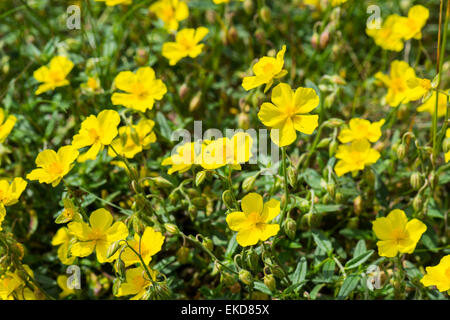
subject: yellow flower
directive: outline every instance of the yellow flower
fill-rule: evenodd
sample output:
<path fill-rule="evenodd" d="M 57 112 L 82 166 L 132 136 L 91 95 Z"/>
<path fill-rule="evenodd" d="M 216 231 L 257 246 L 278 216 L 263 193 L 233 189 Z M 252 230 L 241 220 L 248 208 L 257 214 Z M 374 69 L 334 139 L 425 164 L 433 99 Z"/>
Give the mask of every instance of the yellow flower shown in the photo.
<path fill-rule="evenodd" d="M 429 17 L 429 10 L 425 7 L 421 5 L 416 5 L 411 7 L 408 13 L 408 17 L 400 17 L 397 23 L 394 28 L 395 32 L 400 34 L 404 40 L 408 40 L 412 38 L 417 39 L 421 39 L 422 37 L 421 29 L 425 26 L 426 22 Z"/>
<path fill-rule="evenodd" d="M 165 159 L 160 163 L 164 166 L 169 165 L 173 166 L 168 170 L 168 174 L 170 175 L 175 172 L 183 173 L 187 171 L 195 164 L 200 164 L 198 159 L 200 155 L 201 158 L 201 151 L 197 151 L 197 149 L 204 148 L 204 145 L 200 146 L 193 142 L 189 142 L 180 146 L 176 149 L 176 153 Z"/>
<path fill-rule="evenodd" d="M 411 78 L 407 79 L 407 85 L 409 89 L 413 92 L 417 92 L 418 94 L 411 100 L 417 100 L 427 95 L 432 88 L 432 84 L 430 80 L 428 79 L 424 79 L 416 77 Z"/>
<path fill-rule="evenodd" d="M 375 74 L 375 78 L 384 83 L 389 88 L 385 98 L 387 103 L 392 107 L 397 107 L 400 103 L 404 104 L 418 99 L 426 93 L 426 89 L 422 86 L 418 86 L 411 88 L 407 83 L 411 84 L 411 79 L 415 79 L 416 77 L 414 69 L 409 66 L 407 62 L 395 60 L 391 64 L 390 74 L 389 76 L 379 72 Z"/>
<path fill-rule="evenodd" d="M 371 28 L 373 29 L 366 28 L 366 34 L 373 38 L 376 44 L 382 48 L 386 50 L 394 51 L 398 52 L 403 50 L 404 44 L 401 32 L 398 32 L 397 25 L 399 24 L 402 17 L 395 14 L 387 17 L 381 28 Z"/>
<path fill-rule="evenodd" d="M 164 237 L 161 233 L 156 231 L 151 227 L 146 227 L 141 238 L 136 232 L 134 235 L 134 239 L 127 242 L 135 251 L 140 253 L 145 264 L 148 265 L 154 255 L 161 250 L 164 241 Z M 130 248 L 126 247 L 125 248 L 121 256 L 122 260 L 128 268 L 128 266 L 137 263 L 141 263 L 139 258 Z"/>
<path fill-rule="evenodd" d="M 108 249 L 112 242 L 124 239 L 128 236 L 128 230 L 126 226 L 123 222 L 115 222 L 113 225 L 113 216 L 105 209 L 101 208 L 92 213 L 89 220 L 90 225 L 84 222 L 71 222 L 68 226 L 69 232 L 73 234 L 78 240 L 71 248 L 72 256 L 83 257 L 89 256 L 95 249 L 96 253 L 97 259 L 100 263 L 110 262 L 116 259 L 119 253 L 118 251 L 117 253 L 108 259 L 107 254 Z"/>
<path fill-rule="evenodd" d="M 422 112 L 427 112 L 433 115 L 435 111 L 436 103 L 436 91 L 434 91 L 431 95 L 423 104 L 418 107 L 417 106 L 417 111 Z M 438 117 L 442 117 L 446 115 L 447 109 L 447 96 L 443 93 L 439 92 L 438 97 Z"/>
<path fill-rule="evenodd" d="M 449 162 L 450 160 L 450 151 L 449 149 L 447 153 L 445 153 L 445 162 Z M 446 138 L 450 138 L 450 129 L 447 129 L 446 134 Z"/>
<path fill-rule="evenodd" d="M 88 151 L 78 157 L 78 162 L 83 162 L 89 159 L 94 160 L 99 152 L 103 150 L 104 146 L 111 144 L 112 140 L 116 137 L 118 132 L 117 127 L 120 122 L 120 116 L 115 110 L 104 110 L 97 115 L 99 116 L 91 115 L 82 122 L 79 133 L 73 137 L 72 145 L 78 149 L 88 146 L 90 147 Z"/>
<path fill-rule="evenodd" d="M 32 180 L 39 180 L 39 183 L 51 183 L 54 188 L 59 184 L 61 180 L 73 167 L 73 163 L 80 153 L 72 145 L 62 147 L 56 152 L 49 149 L 43 151 L 39 153 L 35 161 L 38 168 L 33 170 L 32 172 L 27 175 L 27 179 Z"/>
<path fill-rule="evenodd" d="M 417 219 L 413 219 L 409 221 L 404 211 L 398 209 L 394 209 L 389 213 L 387 217 L 381 217 L 372 222 L 373 226 L 373 230 L 378 239 L 381 239 L 377 243 L 379 254 L 381 256 L 390 257 L 394 257 L 399 253 L 407 253 L 409 254 L 413 252 L 422 235 L 427 229 L 426 225 Z"/>
<path fill-rule="evenodd" d="M 335 166 L 334 170 L 338 176 L 341 176 L 348 172 L 356 172 L 363 169 L 367 165 L 375 163 L 380 157 L 380 153 L 374 149 L 372 149 L 368 140 L 362 139 L 364 140 L 356 140 L 352 141 L 350 145 L 340 145 L 336 153 L 336 158 L 340 159 Z"/>
<path fill-rule="evenodd" d="M 113 140 L 111 146 L 108 150 L 108 155 L 112 157 L 117 157 L 116 151 L 120 155 L 121 155 L 127 158 L 133 158 L 135 155 L 143 150 L 148 148 L 150 144 L 156 142 L 156 134 L 152 131 L 155 124 L 153 120 L 143 119 L 136 125 L 128 126 L 124 126 L 119 129 L 119 137 Z"/>
<path fill-rule="evenodd" d="M 63 202 L 64 208 L 60 214 L 59 214 L 55 220 L 55 223 L 59 224 L 66 223 L 73 220 L 78 221 L 82 220 L 81 214 L 78 211 L 78 210 L 74 204 L 70 199 L 64 197 Z"/>
<path fill-rule="evenodd" d="M 139 300 L 146 297 L 147 289 L 151 284 L 151 281 L 149 280 L 145 270 L 141 267 L 127 269 L 125 273 L 126 281 L 121 283 L 116 296 L 123 296 L 134 295 L 130 300 Z M 153 281 L 155 281 L 158 273 L 157 271 L 149 269 Z"/>
<path fill-rule="evenodd" d="M 67 284 L 68 280 L 68 277 L 64 275 L 59 275 L 57 278 L 57 282 L 58 286 L 62 289 L 62 291 L 59 295 L 59 298 L 62 299 L 70 295 L 75 294 L 75 290 L 71 288 L 69 288 Z"/>
<path fill-rule="evenodd" d="M 69 233 L 69 230 L 65 227 L 61 227 L 56 233 L 52 239 L 51 245 L 55 246 L 59 246 L 57 252 L 58 257 L 63 264 L 68 265 L 72 265 L 76 257 L 70 256 L 69 249 L 70 245 L 74 243 L 75 239 L 73 235 Z"/>
<path fill-rule="evenodd" d="M 48 66 L 43 66 L 36 70 L 33 75 L 36 80 L 43 83 L 38 88 L 35 93 L 37 95 L 47 91 L 53 90 L 57 87 L 69 85 L 69 82 L 66 77 L 72 69 L 74 65 L 70 60 L 65 57 L 61 56 L 56 57 L 52 58 Z"/>
<path fill-rule="evenodd" d="M 247 162 L 252 156 L 251 149 L 253 144 L 253 140 L 249 134 L 241 132 L 238 132 L 230 139 L 226 137 L 218 139 L 208 144 L 204 149 L 202 153 L 201 165 L 204 169 L 211 170 L 219 168 L 228 164 L 232 166 L 233 169 L 237 170 L 241 170 L 240 164 Z"/>
<path fill-rule="evenodd" d="M 4 142 L 12 130 L 15 124 L 17 119 L 14 115 L 9 115 L 5 122 L 5 114 L 4 110 L 0 107 L 0 143 L 4 143 Z"/>
<path fill-rule="evenodd" d="M 217 4 L 228 3 L 231 1 L 229 0 L 212 0 L 213 2 L 213 3 Z M 245 0 L 239 0 L 242 2 Z"/>
<path fill-rule="evenodd" d="M 102 89 L 100 84 L 100 80 L 96 77 L 90 76 L 86 82 L 81 84 L 80 88 L 86 92 L 97 93 L 102 92 Z"/>
<path fill-rule="evenodd" d="M 162 51 L 162 55 L 168 59 L 170 65 L 174 65 L 180 60 L 185 57 L 189 56 L 193 58 L 197 57 L 202 51 L 204 44 L 198 44 L 206 35 L 210 31 L 204 27 L 200 27 L 196 29 L 189 28 L 181 30 L 177 33 L 175 42 L 167 42 L 163 44 Z"/>
<path fill-rule="evenodd" d="M 440 260 L 439 264 L 433 267 L 426 267 L 426 272 L 428 272 L 424 276 L 420 281 L 425 286 L 436 286 L 439 291 L 442 292 L 450 290 L 450 255 L 446 255 Z"/>
<path fill-rule="evenodd" d="M 178 0 L 160 0 L 152 4 L 149 8 L 150 12 L 154 13 L 157 17 L 163 21 L 166 29 L 170 31 L 176 31 L 178 28 L 179 22 L 188 18 L 189 14 L 189 10 L 187 5 L 184 1 Z"/>
<path fill-rule="evenodd" d="M 337 6 L 347 2 L 349 0 L 331 0 L 331 5 L 333 6 Z"/>
<path fill-rule="evenodd" d="M 284 56 L 287 46 L 283 45 L 282 49 L 277 53 L 276 58 L 265 56 L 263 57 L 254 65 L 252 69 L 255 76 L 244 77 L 242 84 L 243 88 L 247 91 L 262 85 L 266 84 L 264 91 L 265 92 L 270 89 L 273 83 L 273 80 L 283 77 L 287 74 L 287 70 L 283 69 L 284 61 Z"/>
<path fill-rule="evenodd" d="M 6 214 L 5 206 L 9 206 L 17 203 L 20 196 L 27 186 L 27 182 L 21 178 L 17 176 L 10 185 L 6 179 L 0 180 L 0 230 L 2 230 L 1 225 L 2 221 L 3 221 Z"/>
<path fill-rule="evenodd" d="M 26 286 L 26 282 L 20 277 L 18 269 L 14 272 L 8 271 L 0 277 L 0 300 L 12 300 L 16 299 L 21 300 L 36 300 L 36 297 L 33 291 L 32 291 Z M 31 277 L 35 277 L 32 271 L 28 265 L 22 265 L 27 274 Z"/>
<path fill-rule="evenodd" d="M 377 141 L 381 136 L 381 128 L 386 121 L 383 119 L 377 122 L 371 123 L 367 120 L 358 118 L 352 118 L 349 123 L 349 127 L 342 130 L 337 138 L 343 143 L 348 143 L 355 140 L 359 140 L 366 139 L 373 143 Z"/>
<path fill-rule="evenodd" d="M 280 228 L 278 224 L 270 224 L 269 222 L 279 215 L 280 209 L 280 203 L 278 200 L 272 199 L 263 204 L 263 197 L 256 193 L 250 193 L 243 198 L 241 204 L 242 212 L 233 212 L 227 215 L 226 221 L 231 230 L 238 231 L 236 241 L 243 247 L 257 244 L 259 240 L 264 241 L 277 234 Z"/>
<path fill-rule="evenodd" d="M 127 5 L 132 3 L 132 0 L 96 0 L 94 1 L 101 2 L 106 2 L 104 3 L 108 6 L 114 6 L 120 4 Z"/>
<path fill-rule="evenodd" d="M 309 115 L 308 113 L 317 107 L 319 103 L 319 97 L 313 89 L 299 87 L 294 92 L 288 84 L 281 83 L 274 88 L 272 92 L 271 103 L 263 103 L 259 112 L 258 117 L 264 125 L 272 128 L 271 133 L 271 138 L 273 142 L 281 147 L 292 144 L 295 140 L 297 131 L 307 134 L 312 134 L 318 125 L 318 115 Z M 278 129 L 276 132 L 272 129 Z"/>
<path fill-rule="evenodd" d="M 155 79 L 155 73 L 153 69 L 149 67 L 142 67 L 137 70 L 136 74 L 130 71 L 119 72 L 114 81 L 117 88 L 128 93 L 113 93 L 111 100 L 114 105 L 122 105 L 126 107 L 144 112 L 148 109 L 152 110 L 155 100 L 161 100 L 167 91 L 167 88 L 161 79 Z"/>

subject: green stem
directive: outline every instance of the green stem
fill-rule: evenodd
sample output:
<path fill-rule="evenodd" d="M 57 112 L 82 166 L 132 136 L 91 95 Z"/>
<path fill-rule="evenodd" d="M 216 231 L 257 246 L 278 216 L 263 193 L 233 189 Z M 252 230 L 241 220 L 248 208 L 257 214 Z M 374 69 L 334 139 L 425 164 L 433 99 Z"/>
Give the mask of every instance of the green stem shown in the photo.
<path fill-rule="evenodd" d="M 289 201 L 289 196 L 288 183 L 287 172 L 286 157 L 287 159 L 286 152 L 286 147 L 282 147 L 282 166 L 284 182 L 284 187 L 285 199 L 281 214 L 280 216 L 279 223 L 282 224 L 284 220 L 286 214 L 287 208 Z"/>

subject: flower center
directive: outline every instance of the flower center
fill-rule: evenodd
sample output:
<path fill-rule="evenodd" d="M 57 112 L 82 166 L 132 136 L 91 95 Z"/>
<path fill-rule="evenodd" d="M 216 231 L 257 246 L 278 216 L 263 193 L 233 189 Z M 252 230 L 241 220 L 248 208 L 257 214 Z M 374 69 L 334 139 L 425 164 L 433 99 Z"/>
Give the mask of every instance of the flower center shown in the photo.
<path fill-rule="evenodd" d="M 405 230 L 401 229 L 394 229 L 392 233 L 392 237 L 395 242 L 396 240 L 397 246 L 401 242 L 407 239 L 408 237 L 407 231 L 406 233 Z"/>
<path fill-rule="evenodd" d="M 444 273 L 447 278 L 450 279 L 450 267 L 446 269 Z"/>
<path fill-rule="evenodd" d="M 99 140 L 99 135 L 98 131 L 94 128 L 90 128 L 92 129 L 89 129 L 89 135 L 91 139 L 95 141 Z"/>
<path fill-rule="evenodd" d="M 135 83 L 132 89 L 132 93 L 138 97 L 138 99 L 143 100 L 148 96 L 148 92 L 144 86 L 140 83 Z"/>
<path fill-rule="evenodd" d="M 49 77 L 52 81 L 53 82 L 58 82 L 64 79 L 64 77 L 60 71 L 50 71 L 49 73 Z"/>
<path fill-rule="evenodd" d="M 269 73 L 273 72 L 274 66 L 272 63 L 269 62 L 265 64 L 263 68 L 264 73 Z"/>
<path fill-rule="evenodd" d="M 95 228 L 93 228 L 91 233 L 90 236 L 90 240 L 99 241 L 105 240 L 106 238 L 106 236 L 102 230 Z"/>
<path fill-rule="evenodd" d="M 64 172 L 63 167 L 60 162 L 53 162 L 48 168 L 48 172 L 53 175 L 60 175 Z"/>
<path fill-rule="evenodd" d="M 401 92 L 405 91 L 405 87 L 404 82 L 401 78 L 394 78 L 396 79 L 392 79 L 391 84 L 392 89 L 396 92 Z"/>

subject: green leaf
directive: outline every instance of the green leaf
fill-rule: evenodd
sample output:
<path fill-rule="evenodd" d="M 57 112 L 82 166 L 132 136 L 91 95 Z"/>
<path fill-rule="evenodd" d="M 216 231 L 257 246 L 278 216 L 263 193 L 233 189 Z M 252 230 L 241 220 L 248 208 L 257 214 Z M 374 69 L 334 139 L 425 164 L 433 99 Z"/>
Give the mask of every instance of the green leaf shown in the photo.
<path fill-rule="evenodd" d="M 348 261 L 347 262 L 345 265 L 345 269 L 350 269 L 358 267 L 360 265 L 369 259 L 370 257 L 374 252 L 374 250 L 369 250 L 355 257 Z"/>
<path fill-rule="evenodd" d="M 360 276 L 356 274 L 351 274 L 345 279 L 339 291 L 337 298 L 341 300 L 345 299 L 356 287 L 357 286 L 360 279 Z"/>
<path fill-rule="evenodd" d="M 165 117 L 161 112 L 157 112 L 156 117 L 156 122 L 159 124 L 160 130 L 161 135 L 165 138 L 170 141 L 171 139 L 172 130 L 171 129 Z"/>
<path fill-rule="evenodd" d="M 229 243 L 226 251 L 225 254 L 226 257 L 231 258 L 231 257 L 235 251 L 238 245 L 236 238 L 237 234 L 235 234 L 232 238 Z"/>
<path fill-rule="evenodd" d="M 311 290 L 310 294 L 310 298 L 313 300 L 315 300 L 316 299 L 319 292 L 325 285 L 323 282 L 322 284 L 318 284 Z"/>
<path fill-rule="evenodd" d="M 317 190 L 325 190 L 326 183 L 323 179 L 315 170 L 308 168 L 301 174 L 301 176 L 310 187 Z"/>
<path fill-rule="evenodd" d="M 359 240 L 355 248 L 353 255 L 354 258 L 357 257 L 367 251 L 366 245 L 364 240 Z"/>
<path fill-rule="evenodd" d="M 322 268 L 323 276 L 324 280 L 330 281 L 332 277 L 333 277 L 336 263 L 335 262 L 333 259 L 328 259 L 324 264 Z"/>
<path fill-rule="evenodd" d="M 313 238 L 317 246 L 321 248 L 323 250 L 328 254 L 330 254 L 333 250 L 333 248 L 331 242 L 321 231 L 317 230 L 313 230 L 312 233 Z"/>
<path fill-rule="evenodd" d="M 254 282 L 254 287 L 255 289 L 268 295 L 271 296 L 272 294 L 271 290 L 262 282 L 258 281 Z"/>
<path fill-rule="evenodd" d="M 315 206 L 314 204 L 314 209 L 315 213 L 316 213 L 335 212 L 340 211 L 342 207 L 339 205 L 333 204 L 329 205 L 321 204 L 316 204 Z"/>
<path fill-rule="evenodd" d="M 307 261 L 305 257 L 302 257 L 298 263 L 296 268 L 293 274 L 290 275 L 290 278 L 293 283 L 293 284 L 297 284 L 305 280 L 307 272 Z"/>

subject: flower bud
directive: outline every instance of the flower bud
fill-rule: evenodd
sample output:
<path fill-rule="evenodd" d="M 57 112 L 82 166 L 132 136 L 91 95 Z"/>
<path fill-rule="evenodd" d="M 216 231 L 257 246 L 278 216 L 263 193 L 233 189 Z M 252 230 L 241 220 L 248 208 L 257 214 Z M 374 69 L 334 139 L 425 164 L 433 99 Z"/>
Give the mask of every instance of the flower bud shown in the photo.
<path fill-rule="evenodd" d="M 189 106 L 189 110 L 190 112 L 194 112 L 200 106 L 201 102 L 201 91 L 199 91 L 191 100 Z"/>
<path fill-rule="evenodd" d="M 310 203 L 307 199 L 301 198 L 299 196 L 299 207 L 300 211 L 304 213 L 309 211 L 310 207 Z"/>
<path fill-rule="evenodd" d="M 187 84 L 185 83 L 184 83 L 180 86 L 179 91 L 179 96 L 181 100 L 185 100 L 184 99 L 187 95 L 189 92 L 189 88 Z"/>
<path fill-rule="evenodd" d="M 285 234 L 290 238 L 288 239 L 294 240 L 295 238 L 297 227 L 296 221 L 289 217 L 285 222 L 283 225 Z"/>
<path fill-rule="evenodd" d="M 411 176 L 410 177 L 410 182 L 411 186 L 414 190 L 418 190 L 421 186 L 422 182 L 421 176 L 419 172 L 413 172 Z"/>
<path fill-rule="evenodd" d="M 184 247 L 179 248 L 176 254 L 177 261 L 181 263 L 181 264 L 185 264 L 188 262 L 189 258 L 189 251 L 190 251 L 188 247 L 182 246 Z"/>
<path fill-rule="evenodd" d="M 164 178 L 157 176 L 159 177 L 151 177 L 150 180 L 154 182 L 156 185 L 156 186 L 164 188 L 169 188 L 173 187 L 173 184 L 171 182 Z"/>
<path fill-rule="evenodd" d="M 272 292 L 276 290 L 276 282 L 275 277 L 271 274 L 269 274 L 264 276 L 264 283 Z"/>
<path fill-rule="evenodd" d="M 227 36 L 228 43 L 231 44 L 235 43 L 238 39 L 238 34 L 237 30 L 233 25 L 232 27 L 228 29 Z"/>
<path fill-rule="evenodd" d="M 325 29 L 321 34 L 319 40 L 319 44 L 321 49 L 323 49 L 327 46 L 329 39 L 330 31 L 329 33 L 328 29 Z"/>
<path fill-rule="evenodd" d="M 250 272 L 244 269 L 241 269 L 239 273 L 239 278 L 244 284 L 248 285 L 252 285 L 253 283 L 253 281 L 252 276 Z"/>
<path fill-rule="evenodd" d="M 423 199 L 420 193 L 416 195 L 413 200 L 413 207 L 416 212 L 419 212 L 423 207 Z"/>
<path fill-rule="evenodd" d="M 251 192 L 249 191 L 253 190 L 254 186 L 257 176 L 255 175 L 245 178 L 242 184 L 242 190 L 246 193 Z"/>
<path fill-rule="evenodd" d="M 362 198 L 359 194 L 353 201 L 353 205 L 355 214 L 358 215 L 362 212 L 363 208 L 363 205 Z"/>
<path fill-rule="evenodd" d="M 170 203 L 173 205 L 177 203 L 179 199 L 179 197 L 178 193 L 174 192 L 172 192 L 169 196 L 168 198 Z"/>
<path fill-rule="evenodd" d="M 397 156 L 399 160 L 403 160 L 406 154 L 406 146 L 405 148 L 404 144 L 400 144 L 397 148 Z"/>
<path fill-rule="evenodd" d="M 118 277 L 120 280 L 125 282 L 126 280 L 126 269 L 125 264 L 120 258 L 116 260 L 115 265 L 115 269 L 117 273 Z"/>
<path fill-rule="evenodd" d="M 255 38 L 259 41 L 258 42 L 262 44 L 265 43 L 265 33 L 263 29 L 260 28 L 256 29 L 256 30 L 254 34 Z"/>
<path fill-rule="evenodd" d="M 166 231 L 171 235 L 177 235 L 179 233 L 179 229 L 178 228 L 175 224 L 169 223 L 165 223 L 164 226 Z"/>
<path fill-rule="evenodd" d="M 258 271 L 260 266 L 259 262 L 260 260 L 259 256 L 252 247 L 247 254 L 246 259 L 247 264 L 249 268 L 253 271 Z"/>
<path fill-rule="evenodd" d="M 167 300 L 171 299 L 172 295 L 172 293 L 170 289 L 167 285 L 166 283 L 155 282 L 152 286 L 149 287 L 149 295 L 148 299 L 153 300 Z"/>
<path fill-rule="evenodd" d="M 336 140 L 332 140 L 329 145 L 329 149 L 328 147 L 329 153 L 329 157 L 332 157 L 336 152 L 338 148 L 338 142 Z"/>
<path fill-rule="evenodd" d="M 244 9 L 247 14 L 249 15 L 253 12 L 254 8 L 254 5 L 253 0 L 245 0 L 243 4 Z"/>
<path fill-rule="evenodd" d="M 296 187 L 297 179 L 297 172 L 295 168 L 291 166 L 290 165 L 287 171 L 287 175 L 289 184 L 292 188 L 295 188 Z"/>
<path fill-rule="evenodd" d="M 317 145 L 317 148 L 324 148 L 328 147 L 330 143 L 333 140 L 330 138 L 325 138 L 321 140 L 320 141 Z"/>
<path fill-rule="evenodd" d="M 359 224 L 359 217 L 351 217 L 348 222 L 347 224 L 347 228 L 350 229 L 357 229 Z"/>
<path fill-rule="evenodd" d="M 197 208 L 193 205 L 189 205 L 188 210 L 189 216 L 190 214 L 191 221 L 194 221 L 197 217 Z"/>
<path fill-rule="evenodd" d="M 203 183 L 207 176 L 207 171 L 202 171 L 198 173 L 197 173 L 195 177 L 195 184 L 196 186 L 200 186 Z"/>
<path fill-rule="evenodd" d="M 227 286 L 231 286 L 232 285 L 236 282 L 235 279 L 230 273 L 226 272 L 222 272 L 220 278 L 220 282 L 225 285 Z"/>
<path fill-rule="evenodd" d="M 225 204 L 228 208 L 233 208 L 234 203 L 232 195 L 230 190 L 225 190 L 222 195 L 222 199 Z"/>
<path fill-rule="evenodd" d="M 328 192 L 330 196 L 334 198 L 335 194 L 335 183 L 333 182 L 329 182 L 329 184 L 328 182 L 326 186 L 327 192 Z"/>
<path fill-rule="evenodd" d="M 284 272 L 280 266 L 278 265 L 272 265 L 270 268 L 270 270 L 273 276 L 275 276 L 277 278 L 281 279 L 285 276 Z"/>
<path fill-rule="evenodd" d="M 317 49 L 318 48 L 319 40 L 320 42 L 320 37 L 318 33 L 316 32 L 314 32 L 311 38 L 311 44 L 314 49 Z"/>
<path fill-rule="evenodd" d="M 271 19 L 271 14 L 270 9 L 266 6 L 264 6 L 260 11 L 259 13 L 261 18 L 264 23 L 269 23 Z"/>
<path fill-rule="evenodd" d="M 213 251 L 214 247 L 212 240 L 206 237 L 205 237 L 202 242 L 203 246 L 210 251 Z"/>

